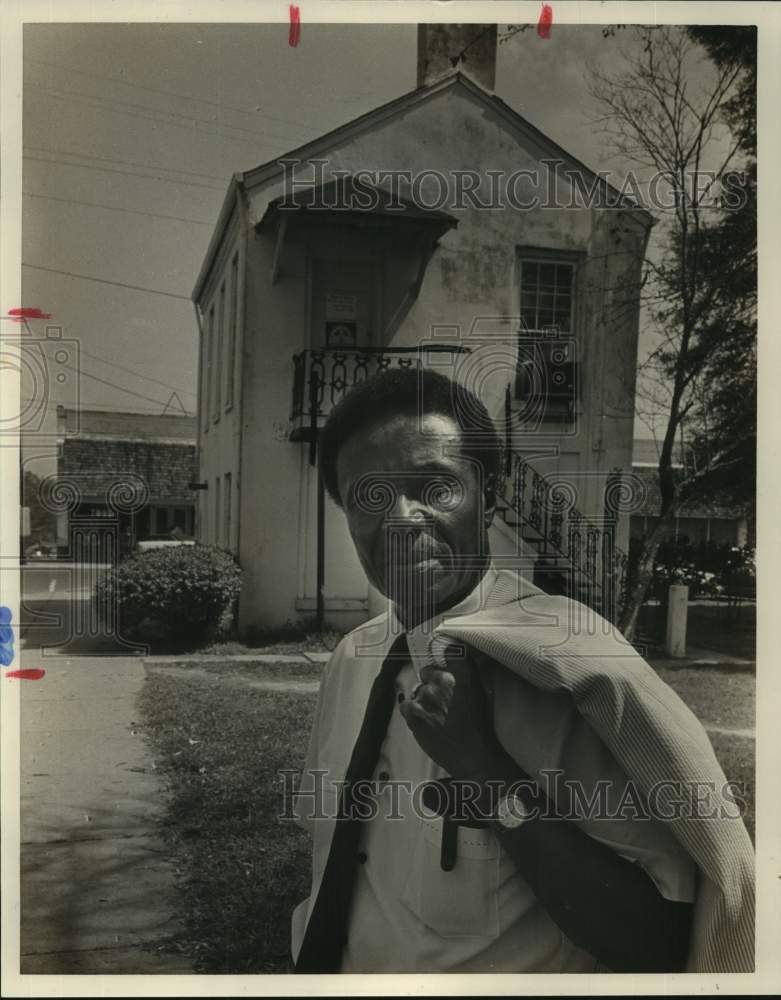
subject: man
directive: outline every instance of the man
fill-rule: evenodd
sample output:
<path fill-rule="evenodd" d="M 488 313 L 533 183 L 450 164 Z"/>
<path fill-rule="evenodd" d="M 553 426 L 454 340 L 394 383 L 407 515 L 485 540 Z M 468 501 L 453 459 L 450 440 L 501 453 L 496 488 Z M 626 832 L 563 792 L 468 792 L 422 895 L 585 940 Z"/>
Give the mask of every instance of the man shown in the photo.
<path fill-rule="evenodd" d="M 682 729 L 707 776 L 721 772 L 695 720 L 666 687 L 660 697 L 645 663 L 638 667 L 616 637 L 594 648 L 605 660 L 587 660 L 594 642 L 579 635 L 570 649 L 569 608 L 582 606 L 547 596 L 516 574 L 493 566 L 488 538 L 501 476 L 501 449 L 487 412 L 475 396 L 434 372 L 410 370 L 387 371 L 357 386 L 333 411 L 321 435 L 320 460 L 326 489 L 344 512 L 362 566 L 372 584 L 390 599 L 392 611 L 352 631 L 338 646 L 325 671 L 298 801 L 299 820 L 313 832 L 313 892 L 293 913 L 293 953 L 297 972 L 596 971 L 669 972 L 718 963 L 719 959 L 689 960 L 698 876 L 721 893 L 731 861 L 727 833 L 707 834 L 708 846 L 700 849 L 684 818 L 672 831 L 657 817 L 626 809 L 626 791 L 637 773 L 642 796 L 650 790 L 643 764 L 657 752 L 644 741 L 647 718 L 659 715 L 659 766 L 650 776 L 689 773 L 670 750 Z M 572 809 L 572 800 L 539 780 L 552 774 L 575 777 L 580 805 L 605 790 L 602 815 Z M 709 956 L 723 951 L 724 916 L 715 902 L 713 919 L 702 917 L 696 947 Z M 538 641 L 550 611 L 558 622 L 548 651 Z M 667 741 L 667 714 L 681 724 Z M 627 697 L 617 711 L 611 683 Z M 637 718 L 638 734 L 624 731 Z M 598 700 L 609 688 L 608 709 Z"/>

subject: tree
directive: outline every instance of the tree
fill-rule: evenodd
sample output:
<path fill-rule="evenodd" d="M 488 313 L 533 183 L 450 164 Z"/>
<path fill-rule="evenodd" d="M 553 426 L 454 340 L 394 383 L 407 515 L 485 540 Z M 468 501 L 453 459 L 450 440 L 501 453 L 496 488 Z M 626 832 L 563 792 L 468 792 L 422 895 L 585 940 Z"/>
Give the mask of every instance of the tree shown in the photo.
<path fill-rule="evenodd" d="M 712 326 L 708 339 L 712 347 L 704 379 L 711 390 L 701 401 L 690 446 L 698 468 L 705 471 L 698 488 L 746 510 L 754 510 L 756 473 L 756 406 L 757 209 L 756 194 L 756 26 L 700 26 L 688 28 L 688 35 L 703 46 L 714 63 L 727 69 L 740 68 L 733 97 L 724 103 L 724 118 L 747 160 L 736 209 L 723 214 L 716 224 L 705 231 L 702 267 L 707 283 L 716 286 Z M 715 450 L 732 459 L 720 468 L 710 469 L 709 457 Z M 728 329 L 728 337 L 718 334 Z"/>
<path fill-rule="evenodd" d="M 56 518 L 54 513 L 46 507 L 42 499 L 41 490 L 41 479 L 36 474 L 29 470 L 24 470 L 20 481 L 21 491 L 21 504 L 29 508 L 30 514 L 30 539 L 40 542 L 45 541 L 54 541 L 56 537 Z"/>
<path fill-rule="evenodd" d="M 658 338 L 658 345 L 638 371 L 641 396 L 664 408 L 658 471 L 661 505 L 658 521 L 641 545 L 618 625 L 631 640 L 652 575 L 656 553 L 683 505 L 752 476 L 756 424 L 755 399 L 756 279 L 754 185 L 752 172 L 734 173 L 739 160 L 751 156 L 755 125 L 742 119 L 752 111 L 754 51 L 747 36 L 731 44 L 717 28 L 701 29 L 712 34 L 697 39 L 685 28 L 663 26 L 635 28 L 639 47 L 625 56 L 624 66 L 607 74 L 593 72 L 589 88 L 599 108 L 599 124 L 618 155 L 648 171 L 656 195 L 665 194 L 669 210 L 662 215 L 656 250 L 646 258 L 643 291 L 647 318 Z M 687 460 L 680 474 L 673 468 L 676 445 L 685 431 Z M 702 45 L 712 60 L 705 70 L 695 64 Z"/>

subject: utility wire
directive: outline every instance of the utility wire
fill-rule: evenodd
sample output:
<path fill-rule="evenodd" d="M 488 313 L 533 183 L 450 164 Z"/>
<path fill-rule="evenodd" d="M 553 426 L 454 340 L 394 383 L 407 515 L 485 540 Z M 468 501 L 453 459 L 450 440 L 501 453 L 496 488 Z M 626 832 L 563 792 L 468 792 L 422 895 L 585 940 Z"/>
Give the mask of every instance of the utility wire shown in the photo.
<path fill-rule="evenodd" d="M 118 158 L 103 157 L 92 154 L 34 146 L 24 145 L 23 151 L 27 151 L 50 154 L 56 156 L 66 156 L 117 164 L 145 169 L 152 169 L 172 173 L 177 173 L 200 178 L 215 180 L 225 183 L 228 179 L 223 175 L 214 175 L 191 171 L 185 169 L 168 167 L 158 164 L 146 163 Z"/>
<path fill-rule="evenodd" d="M 104 379 L 70 365 L 62 363 L 62 367 L 66 368 L 75 372 L 80 375 L 83 375 L 100 383 L 118 390 L 129 395 L 142 399 L 146 401 L 155 403 L 163 407 L 167 407 L 167 401 L 163 402 L 134 391 L 120 385 L 109 380 Z"/>
<path fill-rule="evenodd" d="M 253 117 L 263 117 L 284 124 L 296 125 L 311 129 L 317 129 L 321 127 L 320 123 L 303 122 L 293 119 L 271 115 L 265 112 L 241 108 L 189 95 L 184 95 L 166 89 L 154 88 L 149 86 L 91 73 L 62 66 L 41 60 L 26 57 L 25 62 L 48 66 L 68 73 L 75 74 L 104 82 L 113 83 L 145 91 L 203 104 L 214 108 L 227 110 Z"/>
<path fill-rule="evenodd" d="M 83 401 L 63 401 L 48 403 L 41 405 L 39 401 L 34 398 L 20 398 L 20 404 L 34 403 L 38 403 L 39 408 L 49 410 L 56 410 L 57 406 L 63 406 L 78 410 L 115 410 L 121 412 L 135 412 L 137 411 L 128 411 L 125 406 L 105 403 L 83 405 Z M 138 412 L 160 414 L 159 409 L 148 407 L 143 407 L 137 406 Z M 192 411 L 186 411 L 186 416 L 195 416 L 196 414 Z M 168 404 L 161 404 L 164 406 Z"/>
<path fill-rule="evenodd" d="M 60 90 L 53 90 L 29 84 L 26 89 L 56 99 L 84 105 L 101 111 L 146 119 L 171 127 L 183 129 L 192 134 L 211 135 L 226 138 L 225 130 L 238 131 L 248 135 L 265 139 L 274 138 L 290 143 L 300 143 L 302 138 L 265 131 L 261 132 L 216 121 L 210 121 L 174 112 L 169 112 L 144 105 L 132 105 L 127 102 L 119 102 L 127 104 L 129 109 L 123 108 L 90 95 Z M 227 136 L 231 141 L 247 143 L 256 146 L 255 141 L 234 136 Z M 218 130 L 209 132 L 192 127 L 198 123 Z M 157 113 L 151 115 L 139 110 L 128 110 L 139 107 Z M 185 122 L 171 121 L 171 117 L 184 118 Z"/>
<path fill-rule="evenodd" d="M 45 163 L 61 167 L 68 167 L 136 177 L 141 179 L 156 180 L 181 186 L 188 186 L 217 191 L 224 191 L 225 187 L 189 181 L 180 181 L 172 178 L 134 172 L 108 167 L 95 166 L 87 164 L 67 163 L 57 160 L 23 154 L 23 159 Z"/>
<path fill-rule="evenodd" d="M 123 213 L 194 224 L 205 226 L 214 227 L 214 223 L 170 215 L 124 208 L 70 198 L 66 198 L 23 191 L 25 197 L 37 199 L 43 199 L 71 204 L 97 208 Z"/>
<path fill-rule="evenodd" d="M 103 357 L 91 353 L 80 347 L 79 353 L 130 374 L 148 381 L 153 382 L 161 386 L 172 390 L 176 392 L 196 396 L 197 394 L 190 390 L 185 390 L 170 384 L 134 370 L 123 366 Z"/>
<path fill-rule="evenodd" d="M 31 269 L 58 274 L 70 277 L 114 286 L 147 293 L 159 295 L 189 302 L 193 300 L 188 296 L 180 295 L 146 287 L 129 284 L 70 272 L 59 269 L 24 263 L 21 266 Z"/>

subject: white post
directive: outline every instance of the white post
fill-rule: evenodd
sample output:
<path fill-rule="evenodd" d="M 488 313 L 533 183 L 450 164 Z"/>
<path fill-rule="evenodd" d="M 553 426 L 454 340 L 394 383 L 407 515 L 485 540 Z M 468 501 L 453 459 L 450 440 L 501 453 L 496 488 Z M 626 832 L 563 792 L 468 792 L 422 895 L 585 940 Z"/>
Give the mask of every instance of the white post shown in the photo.
<path fill-rule="evenodd" d="M 688 587 L 683 585 L 670 585 L 668 593 L 668 601 L 665 646 L 666 653 L 673 658 L 683 658 L 686 654 L 686 638 L 688 603 Z"/>

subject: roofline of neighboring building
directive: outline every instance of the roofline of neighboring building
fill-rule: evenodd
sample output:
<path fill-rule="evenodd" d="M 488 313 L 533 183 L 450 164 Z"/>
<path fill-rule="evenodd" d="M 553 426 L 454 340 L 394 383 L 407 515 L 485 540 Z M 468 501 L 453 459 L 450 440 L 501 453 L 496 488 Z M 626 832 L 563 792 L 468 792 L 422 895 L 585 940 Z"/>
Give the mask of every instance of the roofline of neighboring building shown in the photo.
<path fill-rule="evenodd" d="M 64 443 L 68 441 L 114 441 L 128 443 L 137 443 L 175 445 L 187 447 L 196 447 L 198 438 L 172 438 L 161 436 L 151 436 L 141 437 L 129 435 L 105 434 L 98 432 L 91 432 L 85 433 L 75 432 L 70 434 L 60 434 L 57 438 L 57 443 Z"/>
<path fill-rule="evenodd" d="M 184 413 L 151 413 L 135 411 L 109 410 L 99 407 L 79 407 L 67 406 L 63 404 L 58 404 L 58 408 L 64 412 L 78 414 L 100 414 L 110 416 L 150 417 L 157 418 L 161 417 L 193 420 L 197 420 L 197 415 Z"/>
<path fill-rule="evenodd" d="M 280 160 L 293 158 L 304 159 L 313 157 L 339 140 L 358 133 L 451 87 L 460 86 L 493 108 L 512 125 L 522 130 L 539 144 L 548 148 L 552 157 L 561 160 L 563 166 L 574 169 L 620 198 L 624 209 L 640 222 L 646 229 L 650 229 L 656 221 L 649 211 L 636 205 L 613 186 L 560 146 L 501 99 L 483 88 L 466 75 L 456 72 L 423 87 L 418 87 L 314 139 L 246 172 L 233 175 L 192 294 L 193 301 L 197 302 L 221 241 L 223 231 L 239 192 L 255 187 L 281 173 Z"/>

